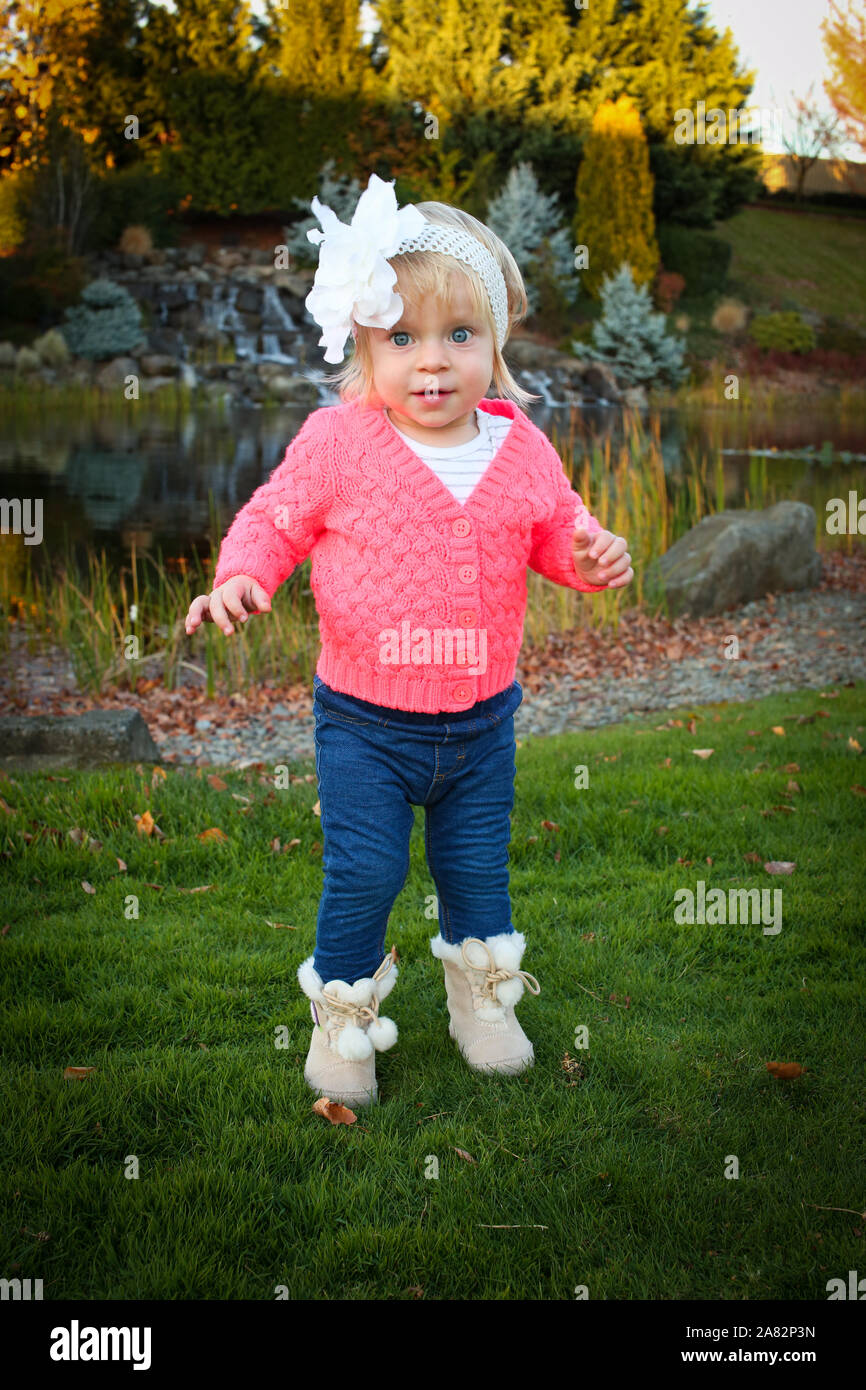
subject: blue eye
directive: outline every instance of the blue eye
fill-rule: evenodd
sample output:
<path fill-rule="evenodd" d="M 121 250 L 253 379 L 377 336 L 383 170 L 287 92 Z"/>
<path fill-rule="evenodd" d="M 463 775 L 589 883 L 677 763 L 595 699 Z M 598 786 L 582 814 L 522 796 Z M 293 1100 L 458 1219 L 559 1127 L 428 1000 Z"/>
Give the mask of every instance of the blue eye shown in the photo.
<path fill-rule="evenodd" d="M 405 331 L 401 330 L 397 330 L 389 336 L 389 341 L 393 341 L 394 338 L 398 336 L 405 337 L 411 336 Z M 397 344 L 397 346 L 402 346 L 402 344 Z"/>
<path fill-rule="evenodd" d="M 459 327 L 454 330 L 456 334 L 457 333 L 464 333 L 471 334 L 472 330 L 466 327 Z M 458 341 L 464 342 L 468 341 L 468 339 L 463 339 Z"/>

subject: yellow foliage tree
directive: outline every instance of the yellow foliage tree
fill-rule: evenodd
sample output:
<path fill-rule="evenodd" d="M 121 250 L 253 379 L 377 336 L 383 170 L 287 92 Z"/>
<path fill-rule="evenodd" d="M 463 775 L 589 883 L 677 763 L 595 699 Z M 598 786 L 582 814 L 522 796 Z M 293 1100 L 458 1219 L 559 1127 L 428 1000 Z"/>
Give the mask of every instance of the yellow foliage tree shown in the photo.
<path fill-rule="evenodd" d="M 659 256 L 652 205 L 654 181 L 649 165 L 649 154 L 638 111 L 630 99 L 623 95 L 616 102 L 606 101 L 596 110 L 576 181 L 577 212 L 574 226 L 577 244 L 588 247 L 588 266 L 581 275 L 581 286 L 593 297 L 599 299 L 605 274 L 614 275 L 625 260 L 630 264 L 636 286 L 651 282 L 658 266 Z"/>
<path fill-rule="evenodd" d="M 88 75 L 87 50 L 101 26 L 101 10 L 98 0 L 18 0 L 0 8 L 0 172 L 11 175 L 40 164 L 48 112 L 55 112 L 59 123 L 78 130 L 86 144 L 92 144 L 99 131 L 87 127 L 83 113 Z"/>

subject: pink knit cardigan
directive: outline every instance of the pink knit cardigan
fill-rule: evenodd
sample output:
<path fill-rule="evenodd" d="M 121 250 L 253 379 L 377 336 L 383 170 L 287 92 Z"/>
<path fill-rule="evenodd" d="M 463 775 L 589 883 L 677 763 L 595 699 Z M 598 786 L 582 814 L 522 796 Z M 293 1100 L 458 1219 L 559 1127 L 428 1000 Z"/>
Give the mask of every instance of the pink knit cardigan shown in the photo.
<path fill-rule="evenodd" d="M 435 474 L 405 443 L 382 411 L 354 401 L 313 410 L 290 445 L 283 460 L 237 514 L 221 545 L 213 587 L 240 573 L 257 579 L 269 596 L 311 554 L 311 582 L 319 617 L 321 648 L 316 674 L 335 690 L 390 708 L 429 713 L 463 710 L 512 686 L 523 635 L 527 567 L 560 585 L 590 593 L 603 590 L 576 577 L 572 556 L 572 534 L 577 523 L 593 534 L 602 528 L 570 485 L 560 459 L 547 437 L 512 401 L 483 398 L 478 408 L 513 419 L 508 435 L 467 501 L 461 505 Z"/>

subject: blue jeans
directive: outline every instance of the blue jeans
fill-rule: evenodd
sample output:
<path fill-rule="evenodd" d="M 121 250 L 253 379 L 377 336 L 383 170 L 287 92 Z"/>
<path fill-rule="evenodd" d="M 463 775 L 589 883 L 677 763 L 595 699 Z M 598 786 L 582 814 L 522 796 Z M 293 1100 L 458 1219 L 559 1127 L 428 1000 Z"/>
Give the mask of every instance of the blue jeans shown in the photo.
<path fill-rule="evenodd" d="M 324 983 L 338 978 L 350 983 L 373 974 L 382 961 L 389 914 L 408 874 L 410 834 L 414 824 L 413 804 L 425 806 L 425 843 L 427 862 L 437 890 L 439 931 L 448 943 L 511 931 L 508 856 L 516 770 L 513 716 L 524 695 L 518 683 L 464 711 L 433 714 L 396 710 L 337 693 L 314 674 L 315 749 L 323 842 L 324 886 L 318 909 L 314 965 Z"/>

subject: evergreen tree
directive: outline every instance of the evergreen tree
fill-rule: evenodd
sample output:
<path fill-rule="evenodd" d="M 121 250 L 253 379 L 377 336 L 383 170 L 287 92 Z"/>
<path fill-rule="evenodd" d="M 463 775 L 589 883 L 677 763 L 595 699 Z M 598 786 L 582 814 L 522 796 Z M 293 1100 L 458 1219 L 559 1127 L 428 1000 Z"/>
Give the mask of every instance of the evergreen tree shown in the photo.
<path fill-rule="evenodd" d="M 362 190 L 358 180 L 344 175 L 335 178 L 335 161 L 332 157 L 323 165 L 315 192 L 320 202 L 331 208 L 342 223 L 350 224 Z M 307 231 L 313 229 L 321 230 L 321 223 L 310 210 L 311 199 L 292 198 L 291 202 L 304 213 L 302 219 L 294 224 L 286 240 L 287 248 L 295 262 L 312 266 L 318 264 L 318 247 L 307 238 Z"/>
<path fill-rule="evenodd" d="M 622 97 L 615 103 L 605 103 L 596 113 L 577 179 L 576 243 L 588 247 L 589 263 L 584 278 L 587 293 L 598 299 L 604 275 L 613 273 L 625 260 L 630 264 L 638 284 L 645 284 L 653 278 L 659 262 L 652 207 L 653 180 L 639 114 L 627 97 Z"/>
<path fill-rule="evenodd" d="M 66 309 L 66 322 L 59 328 L 71 352 L 78 356 L 98 360 L 114 357 L 130 351 L 144 340 L 141 314 L 136 302 L 125 288 L 106 278 L 92 281 L 82 292 L 82 304 Z"/>
<path fill-rule="evenodd" d="M 556 288 L 569 303 L 575 303 L 581 285 L 574 271 L 572 240 L 568 228 L 557 225 L 561 220 L 557 194 L 546 195 L 541 190 L 531 166 L 523 162 L 511 170 L 505 185 L 489 205 L 484 221 L 504 242 L 517 262 L 525 281 L 530 314 L 537 312 L 539 301 L 539 280 L 549 264 Z"/>
<path fill-rule="evenodd" d="M 609 364 L 616 377 L 627 385 L 651 385 L 657 382 L 676 385 L 688 376 L 688 369 L 681 364 L 686 340 L 665 336 L 665 314 L 653 311 L 649 290 L 646 285 L 636 286 L 628 263 L 624 262 L 615 276 L 605 278 L 602 293 L 603 315 L 593 324 L 592 344 L 574 343 L 573 348 L 581 358 Z"/>

